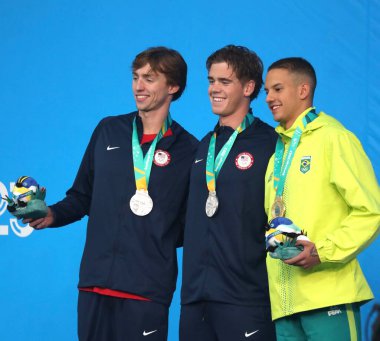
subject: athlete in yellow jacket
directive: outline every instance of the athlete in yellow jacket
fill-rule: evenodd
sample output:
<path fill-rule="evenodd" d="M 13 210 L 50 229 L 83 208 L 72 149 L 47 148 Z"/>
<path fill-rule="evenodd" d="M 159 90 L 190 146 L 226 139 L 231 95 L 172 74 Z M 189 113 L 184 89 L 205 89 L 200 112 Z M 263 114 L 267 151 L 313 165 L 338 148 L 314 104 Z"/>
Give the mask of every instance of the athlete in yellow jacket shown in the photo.
<path fill-rule="evenodd" d="M 374 297 L 359 266 L 356 256 L 375 239 L 379 232 L 380 218 L 380 190 L 372 167 L 358 139 L 335 119 L 322 112 L 317 114 L 312 106 L 313 96 L 316 84 L 315 72 L 310 63 L 301 58 L 287 58 L 275 62 L 269 67 L 265 85 L 267 96 L 266 100 L 275 120 L 281 124 L 276 128 L 279 138 L 276 154 L 270 160 L 266 176 L 265 206 L 269 219 L 274 218 L 274 209 L 277 205 L 277 213 L 285 209 L 284 215 L 306 232 L 310 241 L 298 241 L 303 247 L 303 252 L 293 258 L 283 261 L 267 257 L 272 317 L 276 321 L 277 340 L 360 340 L 360 305 Z"/>

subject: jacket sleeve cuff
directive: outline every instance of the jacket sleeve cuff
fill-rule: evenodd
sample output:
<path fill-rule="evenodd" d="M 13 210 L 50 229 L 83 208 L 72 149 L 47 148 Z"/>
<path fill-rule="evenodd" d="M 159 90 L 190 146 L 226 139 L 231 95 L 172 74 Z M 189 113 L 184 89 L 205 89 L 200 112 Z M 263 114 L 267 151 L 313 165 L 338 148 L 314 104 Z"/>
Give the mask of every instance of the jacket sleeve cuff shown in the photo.
<path fill-rule="evenodd" d="M 321 264 L 328 261 L 327 256 L 327 255 L 331 250 L 331 246 L 328 245 L 327 241 L 317 241 L 315 244 Z"/>

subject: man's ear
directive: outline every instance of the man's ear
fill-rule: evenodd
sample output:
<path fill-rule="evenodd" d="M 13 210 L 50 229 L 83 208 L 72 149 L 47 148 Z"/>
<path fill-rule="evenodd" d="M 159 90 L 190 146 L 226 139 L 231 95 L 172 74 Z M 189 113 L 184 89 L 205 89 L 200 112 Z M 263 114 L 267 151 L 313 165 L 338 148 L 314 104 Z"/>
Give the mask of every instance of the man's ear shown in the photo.
<path fill-rule="evenodd" d="M 169 86 L 168 91 L 168 93 L 172 95 L 179 91 L 179 87 L 180 89 L 179 85 L 172 85 L 174 86 Z"/>
<path fill-rule="evenodd" d="M 311 92 L 311 88 L 310 84 L 306 83 L 304 83 L 299 86 L 299 96 L 301 100 L 304 100 L 310 97 Z"/>
<path fill-rule="evenodd" d="M 244 89 L 244 96 L 248 96 L 247 97 L 251 96 L 255 89 L 255 82 L 253 80 L 249 80 L 249 81 L 245 83 L 243 87 Z"/>

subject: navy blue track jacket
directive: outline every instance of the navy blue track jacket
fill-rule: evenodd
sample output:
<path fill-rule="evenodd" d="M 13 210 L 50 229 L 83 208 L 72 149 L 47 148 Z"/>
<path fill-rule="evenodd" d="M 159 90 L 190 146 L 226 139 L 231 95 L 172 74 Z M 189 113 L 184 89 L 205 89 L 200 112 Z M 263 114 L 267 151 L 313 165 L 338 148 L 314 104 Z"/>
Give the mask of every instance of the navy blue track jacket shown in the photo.
<path fill-rule="evenodd" d="M 253 305 L 269 306 L 268 282 L 265 261 L 265 226 L 267 219 L 264 209 L 264 178 L 269 158 L 274 152 L 277 136 L 273 128 L 256 118 L 251 126 L 238 135 L 216 181 L 216 190 L 219 201 L 219 209 L 213 217 L 207 218 L 205 211 L 205 205 L 208 194 L 205 172 L 207 155 L 211 132 L 200 142 L 192 168 L 184 240 L 183 275 L 181 298 L 182 305 L 202 301 L 212 301 L 240 305 Z M 217 127 L 216 154 L 234 131 L 231 127 Z"/>
<path fill-rule="evenodd" d="M 136 190 L 132 156 L 132 123 L 136 114 L 139 141 L 141 141 L 143 130 L 141 118 L 135 112 L 130 114 L 104 118 L 98 125 L 93 133 L 72 188 L 68 190 L 64 199 L 51 207 L 55 218 L 53 227 L 59 227 L 81 219 L 85 214 L 89 216 L 85 246 L 80 269 L 79 287 L 101 287 L 130 293 L 148 298 L 156 302 L 169 305 L 175 288 L 177 273 L 176 247 L 182 245 L 185 210 L 188 191 L 190 169 L 198 141 L 173 120 L 171 127 L 172 135 L 166 136 L 159 141 L 155 149 L 169 153 L 170 163 L 164 166 L 159 166 L 153 163 L 148 187 L 149 193 L 154 203 L 153 210 L 146 216 L 141 217 L 133 214 L 129 207 L 129 203 Z M 145 156 L 150 144 L 143 144 L 142 148 Z"/>

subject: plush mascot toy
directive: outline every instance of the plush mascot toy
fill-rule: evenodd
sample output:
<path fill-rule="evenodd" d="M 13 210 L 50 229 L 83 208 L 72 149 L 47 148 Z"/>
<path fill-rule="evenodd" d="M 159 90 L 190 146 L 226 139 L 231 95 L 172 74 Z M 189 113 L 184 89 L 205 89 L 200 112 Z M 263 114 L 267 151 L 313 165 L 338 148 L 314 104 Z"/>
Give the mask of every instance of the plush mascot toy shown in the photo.
<path fill-rule="evenodd" d="M 272 258 L 279 259 L 283 260 L 292 258 L 296 256 L 303 251 L 303 247 L 301 245 L 297 246 L 295 245 L 298 240 L 309 240 L 304 232 L 298 227 L 289 219 L 284 217 L 277 217 L 270 221 L 266 228 L 265 240 L 266 238 L 266 249 L 269 254 Z"/>
<path fill-rule="evenodd" d="M 2 199 L 6 200 L 8 205 L 7 208 L 10 213 L 18 219 L 22 219 L 27 218 L 36 219 L 41 218 L 46 216 L 48 210 L 46 205 L 44 201 L 46 194 L 46 189 L 43 187 L 40 188 L 36 180 L 31 177 L 27 176 L 20 176 L 17 180 L 12 190 L 12 197 L 7 197 Z"/>

